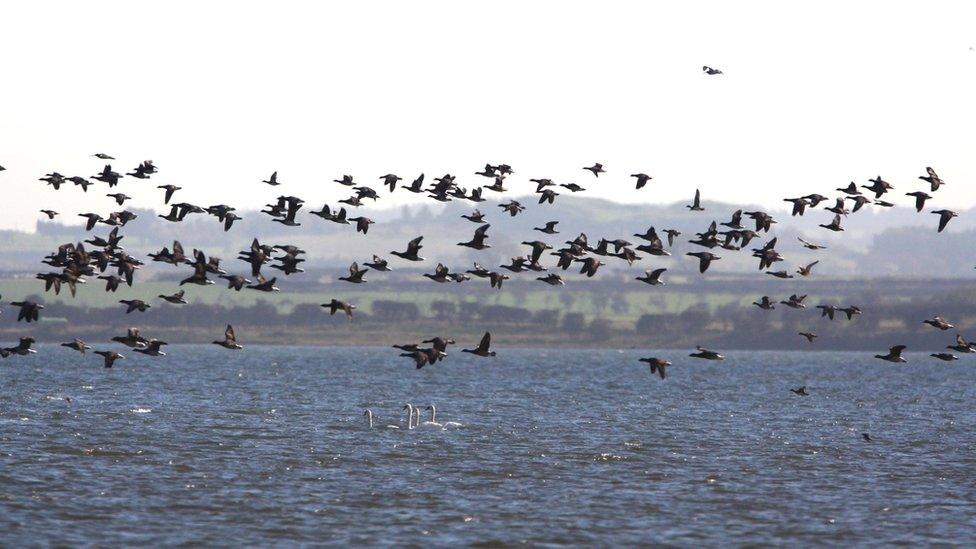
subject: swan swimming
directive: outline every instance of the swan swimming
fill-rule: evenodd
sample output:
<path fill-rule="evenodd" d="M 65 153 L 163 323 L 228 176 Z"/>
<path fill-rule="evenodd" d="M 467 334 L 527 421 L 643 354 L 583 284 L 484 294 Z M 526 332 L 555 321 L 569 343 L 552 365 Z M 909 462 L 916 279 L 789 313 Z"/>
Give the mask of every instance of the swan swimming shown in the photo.
<path fill-rule="evenodd" d="M 365 409 L 364 414 L 368 420 L 368 425 L 371 430 L 374 426 L 374 416 L 373 412 L 369 409 Z M 387 424 L 389 425 L 384 426 L 389 429 L 399 429 L 400 426 Z"/>
<path fill-rule="evenodd" d="M 414 412 L 416 411 L 418 415 L 417 423 L 419 424 L 419 409 L 416 409 L 412 404 L 408 403 L 402 408 L 408 411 L 408 430 L 411 430 L 415 428 L 413 421 L 414 417 Z"/>
<path fill-rule="evenodd" d="M 464 426 L 460 423 L 451 421 L 441 424 L 436 422 L 436 407 L 432 404 L 425 409 L 431 411 L 431 417 L 430 421 L 424 423 L 424 425 L 446 428 L 453 427 L 460 427 Z"/>

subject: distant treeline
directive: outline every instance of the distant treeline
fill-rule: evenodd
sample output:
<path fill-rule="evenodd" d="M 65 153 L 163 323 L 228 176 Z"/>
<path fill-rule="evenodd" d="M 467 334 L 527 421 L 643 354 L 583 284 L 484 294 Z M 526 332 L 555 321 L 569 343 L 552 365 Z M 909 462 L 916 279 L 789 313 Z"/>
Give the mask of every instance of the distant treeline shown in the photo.
<path fill-rule="evenodd" d="M 120 307 L 96 308 L 57 304 L 43 310 L 39 324 L 15 322 L 15 308 L 0 314 L 0 337 L 8 341 L 30 334 L 40 341 L 61 342 L 77 337 L 93 342 L 104 341 L 132 326 L 141 328 L 145 334 L 175 343 L 209 342 L 220 337 L 225 323 L 234 324 L 241 343 L 336 345 L 390 345 L 438 335 L 472 342 L 483 330 L 491 330 L 499 346 L 557 345 L 579 347 L 681 348 L 700 344 L 722 349 L 885 349 L 895 344 L 906 344 L 911 349 L 940 349 L 952 343 L 956 333 L 976 338 L 976 315 L 971 292 L 919 297 L 912 299 L 893 299 L 882 294 L 866 300 L 829 302 L 837 306 L 858 305 L 864 313 L 849 320 L 840 312 L 833 321 L 821 317 L 812 298 L 805 309 L 795 310 L 779 304 L 773 312 L 736 304 L 711 309 L 698 305 L 680 313 L 644 314 L 636 320 L 622 320 L 610 310 L 593 315 L 550 309 L 531 310 L 523 307 L 439 300 L 422 307 L 412 301 L 374 300 L 369 313 L 357 311 L 350 322 L 341 311 L 334 316 L 315 303 L 297 304 L 289 313 L 282 312 L 271 302 L 262 300 L 250 306 L 226 306 L 209 304 L 157 305 L 145 313 L 124 314 Z M 956 325 L 956 329 L 943 332 L 921 323 L 936 313 Z M 812 345 L 798 335 L 798 331 L 815 333 L 820 336 Z M 30 296 L 32 300 L 44 302 L 41 296 Z"/>

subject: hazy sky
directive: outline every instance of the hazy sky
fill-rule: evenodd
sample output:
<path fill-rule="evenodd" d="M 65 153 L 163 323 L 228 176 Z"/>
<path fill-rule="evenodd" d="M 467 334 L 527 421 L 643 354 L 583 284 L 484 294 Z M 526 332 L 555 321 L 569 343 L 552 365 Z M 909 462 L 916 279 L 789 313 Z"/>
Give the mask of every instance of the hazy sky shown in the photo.
<path fill-rule="evenodd" d="M 515 166 L 514 186 L 532 176 L 580 183 L 596 195 L 623 201 L 667 202 L 688 199 L 699 186 L 705 198 L 778 204 L 784 196 L 826 191 L 882 173 L 902 193 L 916 188 L 924 166 L 933 165 L 948 183 L 931 204 L 961 207 L 976 204 L 976 107 L 976 3 L 968 2 L 455 2 L 8 2 L 3 8 L 0 127 L 0 183 L 6 191 L 0 227 L 30 229 L 42 204 L 70 214 L 114 209 L 102 183 L 84 196 L 77 187 L 56 192 L 35 179 L 50 170 L 90 177 L 103 163 L 86 155 L 101 151 L 117 156 L 116 171 L 130 171 L 142 159 L 153 159 L 161 171 L 148 182 L 127 178 L 120 190 L 137 198 L 135 206 L 161 205 L 161 183 L 184 186 L 180 199 L 205 205 L 220 202 L 242 207 L 258 207 L 281 192 L 302 196 L 316 207 L 349 194 L 331 180 L 349 172 L 368 185 L 391 170 L 405 177 L 457 173 L 462 187 L 489 182 L 471 174 L 488 161 Z M 627 175 L 642 170 L 655 178 L 650 186 L 637 193 Z M 597 182 L 580 167 L 601 161 L 609 171 Z M 276 169 L 285 185 L 274 189 L 258 183 Z M 703 76 L 704 63 L 725 70 L 724 76 Z"/>

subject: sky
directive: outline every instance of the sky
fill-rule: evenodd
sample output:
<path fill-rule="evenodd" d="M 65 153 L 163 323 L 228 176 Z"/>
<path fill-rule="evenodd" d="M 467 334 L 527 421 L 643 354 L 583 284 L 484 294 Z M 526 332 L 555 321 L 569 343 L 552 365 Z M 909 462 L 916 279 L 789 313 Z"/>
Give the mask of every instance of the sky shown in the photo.
<path fill-rule="evenodd" d="M 528 190 L 527 178 L 542 177 L 584 185 L 587 194 L 619 201 L 662 203 L 689 200 L 697 187 L 706 199 L 783 206 L 782 197 L 826 191 L 881 174 L 901 192 L 922 188 L 916 178 L 932 165 L 948 184 L 930 204 L 961 209 L 976 205 L 976 107 L 976 3 L 966 2 L 327 2 L 65 2 L 5 3 L 0 47 L 6 54 L 0 70 L 0 186 L 6 190 L 0 227 L 31 231 L 43 205 L 66 214 L 114 211 L 107 187 L 51 189 L 36 179 L 52 169 L 67 175 L 93 176 L 104 163 L 89 156 L 99 151 L 115 156 L 114 169 L 130 171 L 143 159 L 153 159 L 161 171 L 148 182 L 127 178 L 119 190 L 134 197 L 133 206 L 162 208 L 160 184 L 182 185 L 178 198 L 202 205 L 224 203 L 243 208 L 259 207 L 281 193 L 302 196 L 314 207 L 346 197 L 349 190 L 331 182 L 347 172 L 360 182 L 378 186 L 378 177 L 391 171 L 407 178 L 455 173 L 462 187 L 490 182 L 472 174 L 488 162 L 513 165 L 512 186 Z M 636 192 L 628 175 L 640 171 L 655 177 L 649 186 Z M 380 203 L 397 207 L 418 198 L 397 192 Z M 601 161 L 608 171 L 598 181 L 581 167 Z M 276 169 L 283 185 L 273 189 L 259 183 Z M 702 74 L 703 64 L 723 69 L 721 77 Z"/>

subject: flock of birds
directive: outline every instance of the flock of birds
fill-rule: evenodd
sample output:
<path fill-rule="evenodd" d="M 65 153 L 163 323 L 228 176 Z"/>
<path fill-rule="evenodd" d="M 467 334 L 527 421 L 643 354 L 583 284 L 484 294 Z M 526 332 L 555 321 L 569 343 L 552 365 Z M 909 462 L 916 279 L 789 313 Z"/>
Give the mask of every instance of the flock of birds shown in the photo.
<path fill-rule="evenodd" d="M 653 226 L 633 235 L 645 242 L 636 246 L 624 238 L 600 238 L 593 246 L 584 232 L 557 249 L 542 240 L 524 240 L 528 252 L 493 270 L 476 262 L 471 270 L 457 271 L 440 263 L 424 277 L 438 283 L 462 283 L 477 278 L 486 279 L 492 288 L 501 288 L 509 273 L 539 273 L 536 279 L 553 287 L 566 284 L 558 272 L 577 266 L 585 277 L 593 277 L 612 258 L 632 264 L 648 256 L 667 256 L 681 232 L 665 228 L 663 240 Z M 37 273 L 46 290 L 58 294 L 65 286 L 74 297 L 78 286 L 92 277 L 105 281 L 105 291 L 115 292 L 122 283 L 132 287 L 136 273 L 145 263 L 122 249 L 120 229 L 138 216 L 123 209 L 103 215 L 89 212 L 76 214 L 85 219 L 86 232 L 104 224 L 113 227 L 107 236 L 62 245 L 41 261 L 55 270 Z M 193 270 L 178 285 L 213 285 L 213 276 L 227 281 L 228 289 L 278 292 L 277 277 L 265 278 L 265 266 L 288 276 L 301 273 L 306 251 L 291 244 L 267 245 L 255 238 L 237 257 L 250 267 L 244 274 L 232 274 L 224 269 L 219 258 L 195 249 L 188 255 L 179 241 L 147 256 L 151 260 Z M 768 212 L 736 210 L 726 222 L 713 222 L 687 242 L 704 249 L 684 254 L 695 259 L 702 275 L 720 258 L 716 251 L 738 252 L 748 248 L 766 274 L 781 279 L 812 276 L 817 260 L 791 271 L 774 267 L 785 259 L 776 248 L 778 238 L 768 235 L 776 221 Z M 422 173 L 407 186 L 401 177 L 391 173 L 379 177 L 384 188 L 425 195 L 438 202 L 464 200 L 477 204 L 485 201 L 484 191 L 503 194 L 514 168 L 503 164 L 488 164 L 474 174 L 490 180 L 491 184 L 462 187 L 454 174 L 446 174 L 426 184 Z M 819 193 L 783 199 L 792 204 L 792 216 L 801 216 L 825 203 L 833 218 L 818 226 L 833 232 L 843 232 L 842 220 L 869 204 L 889 209 L 895 204 L 883 199 L 894 187 L 879 175 L 860 186 L 853 182 L 835 190 L 841 194 L 832 201 Z M 347 210 L 381 198 L 377 189 L 356 182 L 353 176 L 345 175 L 333 181 L 351 189 L 351 195 L 334 208 L 327 204 L 311 214 L 331 223 L 354 226 L 355 231 L 366 234 L 374 221 L 364 216 L 350 217 Z M 108 164 L 91 178 L 50 173 L 39 179 L 56 190 L 70 184 L 86 192 L 99 181 L 113 190 L 128 178 L 148 180 L 158 173 L 157 165 L 147 159 L 122 176 Z M 234 207 L 222 204 L 203 207 L 186 202 L 171 202 L 182 187 L 168 184 L 157 186 L 170 212 L 157 216 L 169 222 L 180 223 L 190 215 L 207 214 L 215 217 L 226 232 L 241 218 Z M 418 369 L 445 359 L 454 340 L 438 336 L 415 343 L 393 345 L 403 357 L 411 359 Z M 300 213 L 306 203 L 300 197 L 282 195 L 260 211 L 286 227 L 301 227 Z M 163 356 L 166 342 L 143 336 L 137 328 L 129 328 L 126 334 L 111 340 L 147 356 Z M 587 190 L 575 182 L 558 183 L 548 178 L 532 178 L 539 205 L 553 204 L 563 189 L 574 194 Z M 351 263 L 348 275 L 338 279 L 353 284 L 366 283 L 366 273 L 391 271 L 390 261 L 375 253 L 369 261 Z M 470 240 L 457 245 L 477 250 L 490 249 L 487 216 L 476 208 L 462 217 L 477 226 Z M 919 179 L 927 183 L 927 189 L 909 192 L 919 213 L 930 196 L 946 184 L 930 166 Z M 767 312 L 780 304 L 793 309 L 804 309 L 806 296 L 794 294 L 777 302 L 764 294 L 754 305 Z M 862 311 L 855 305 L 817 304 L 822 317 L 851 319 Z M 37 322 L 44 305 L 24 299 L 10 304 L 19 308 L 17 321 Z M 422 262 L 423 235 L 409 241 L 403 251 L 388 252 L 403 261 Z M 24 336 L 16 346 L 0 348 L 1 357 L 34 353 L 32 336 Z M 333 315 L 341 311 L 351 320 L 357 306 L 337 298 L 321 305 Z M 227 324 L 223 336 L 212 343 L 231 350 L 243 349 L 232 326 Z M 486 332 L 476 347 L 461 350 L 479 357 L 494 357 L 490 333 Z M 636 279 L 651 286 L 664 285 L 665 268 L 648 269 Z M 671 362 L 657 357 L 639 359 L 664 380 Z M 140 299 L 120 300 L 126 314 L 148 311 L 153 305 Z M 503 216 L 516 217 L 527 207 L 512 198 L 499 204 Z M 887 354 L 874 356 L 890 362 L 905 362 L 903 345 L 894 345 Z M 690 356 L 705 360 L 724 360 L 723 354 L 699 346 Z M 956 343 L 947 348 L 962 353 L 976 353 L 976 346 L 957 334 Z M 95 350 L 107 368 L 125 356 L 114 350 Z M 183 288 L 158 298 L 174 305 L 187 304 Z M 557 219 L 533 229 L 547 236 L 559 234 Z M 78 338 L 62 345 L 83 354 L 93 348 Z M 957 213 L 938 208 L 939 233 Z M 687 209 L 692 212 L 706 212 L 699 189 Z M 596 179 L 608 172 L 601 163 L 582 168 Z M 938 316 L 924 322 L 943 331 L 954 326 Z M 120 191 L 106 194 L 120 207 L 132 198 Z M 638 191 L 654 179 L 644 173 L 633 173 Z M 274 187 L 281 185 L 276 171 L 260 183 Z M 816 251 L 826 247 L 798 237 L 804 248 Z M 930 355 L 942 361 L 957 360 L 955 354 L 944 352 Z M 542 264 L 547 251 L 557 259 L 552 269 Z M 818 335 L 806 330 L 797 334 L 812 343 Z M 714 76 L 723 72 L 705 65 L 704 74 Z M 108 154 L 98 153 L 92 156 L 103 161 L 116 160 Z M 47 209 L 40 211 L 51 220 L 60 213 Z M 767 239 L 761 246 L 749 248 L 750 242 Z"/>

